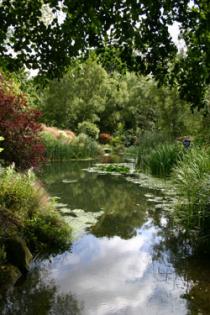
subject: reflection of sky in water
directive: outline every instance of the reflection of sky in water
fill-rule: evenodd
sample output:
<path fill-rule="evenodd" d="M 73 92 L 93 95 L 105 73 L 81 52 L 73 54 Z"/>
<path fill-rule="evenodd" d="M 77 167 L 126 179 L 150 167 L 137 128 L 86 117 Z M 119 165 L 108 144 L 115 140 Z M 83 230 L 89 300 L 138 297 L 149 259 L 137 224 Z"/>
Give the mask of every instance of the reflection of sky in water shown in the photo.
<path fill-rule="evenodd" d="M 82 303 L 84 303 L 84 315 L 107 315 L 111 314 L 124 315 L 142 315 L 159 314 L 163 315 L 176 314 L 186 314 L 186 302 L 179 297 L 185 290 L 183 279 L 177 277 L 172 266 L 168 263 L 154 262 L 152 260 L 151 245 L 158 242 L 155 227 L 148 227 L 138 230 L 138 235 L 128 240 L 124 240 L 117 236 L 110 239 L 106 238 L 97 238 L 92 235 L 86 235 L 74 244 L 71 253 L 67 252 L 62 255 L 55 257 L 48 266 L 50 272 L 50 276 L 59 288 L 60 292 L 65 294 L 70 292 Z"/>

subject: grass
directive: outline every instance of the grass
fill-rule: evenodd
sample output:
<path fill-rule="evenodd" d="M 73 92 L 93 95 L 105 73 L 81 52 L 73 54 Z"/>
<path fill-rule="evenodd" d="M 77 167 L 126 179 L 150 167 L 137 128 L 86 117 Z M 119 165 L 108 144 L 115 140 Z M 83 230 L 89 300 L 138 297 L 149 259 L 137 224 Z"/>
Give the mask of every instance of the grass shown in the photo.
<path fill-rule="evenodd" d="M 56 160 L 63 161 L 61 160 L 79 159 L 92 158 L 98 155 L 100 151 L 99 145 L 97 144 L 98 143 L 86 135 L 85 134 L 81 134 L 74 138 L 70 141 L 68 139 L 64 138 L 57 139 L 55 138 L 50 134 L 46 132 L 42 132 L 41 135 L 44 144 L 46 148 L 46 155 L 47 159 L 52 160 Z"/>

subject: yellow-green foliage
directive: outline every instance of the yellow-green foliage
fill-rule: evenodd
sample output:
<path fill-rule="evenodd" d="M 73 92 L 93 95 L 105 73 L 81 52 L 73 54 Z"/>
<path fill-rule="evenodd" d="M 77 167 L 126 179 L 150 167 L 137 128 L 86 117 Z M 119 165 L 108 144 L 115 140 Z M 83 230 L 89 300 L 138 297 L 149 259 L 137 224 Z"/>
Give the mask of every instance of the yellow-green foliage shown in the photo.
<path fill-rule="evenodd" d="M 99 129 L 96 124 L 92 123 L 88 121 L 83 121 L 83 122 L 78 124 L 78 132 L 81 133 L 88 135 L 89 137 L 96 140 L 97 138 L 98 140 L 99 133 Z"/>
<path fill-rule="evenodd" d="M 34 212 L 37 207 L 38 209 L 38 201 L 36 197 L 36 193 L 34 189 L 32 184 L 35 179 L 33 173 L 29 170 L 26 174 L 16 173 L 13 166 L 2 170 L 0 184 L 0 205 L 7 209 L 11 209 L 14 213 L 16 215 L 20 217 L 28 217 L 29 213 Z"/>

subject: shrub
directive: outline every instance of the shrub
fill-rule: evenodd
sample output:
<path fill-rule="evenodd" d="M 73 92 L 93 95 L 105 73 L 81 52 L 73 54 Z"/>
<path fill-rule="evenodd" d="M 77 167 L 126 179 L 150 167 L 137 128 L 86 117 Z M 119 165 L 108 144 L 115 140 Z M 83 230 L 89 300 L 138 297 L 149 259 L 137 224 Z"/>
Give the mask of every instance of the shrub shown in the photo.
<path fill-rule="evenodd" d="M 38 207 L 38 202 L 35 197 L 35 192 L 32 185 L 32 181 L 33 181 L 32 177 L 35 175 L 30 171 L 25 174 L 18 173 L 14 171 L 14 167 L 9 167 L 2 170 L 1 174 L 0 187 L 0 202 L 1 206 L 7 209 L 12 209 L 13 213 L 21 217 L 26 217 Z"/>
<path fill-rule="evenodd" d="M 109 143 L 110 142 L 112 138 L 110 134 L 108 133 L 100 133 L 99 138 L 100 143 L 105 144 Z"/>
<path fill-rule="evenodd" d="M 84 134 L 80 134 L 76 137 L 75 137 L 71 143 L 71 145 L 74 151 L 75 158 L 87 158 L 92 157 L 90 158 L 96 157 L 99 153 L 100 155 L 100 148 L 96 141 L 95 141 L 86 135 Z"/>
<path fill-rule="evenodd" d="M 111 141 L 110 139 L 110 144 L 115 147 L 121 147 L 119 146 L 123 147 L 124 145 L 124 143 L 125 137 L 121 135 L 122 136 L 118 135 L 120 136 L 112 136 Z"/>
<path fill-rule="evenodd" d="M 0 134 L 4 137 L 4 141 L 2 145 L 5 150 L 2 153 L 2 157 L 6 162 L 10 163 L 14 162 L 17 168 L 26 169 L 32 166 L 38 166 L 43 160 L 44 147 L 39 138 L 40 125 L 37 121 L 41 114 L 37 110 L 29 108 L 28 106 L 26 97 L 22 94 L 13 91 L 12 85 L 7 84 L 1 75 L 0 80 Z"/>
<path fill-rule="evenodd" d="M 85 134 L 91 138 L 95 140 L 98 139 L 99 134 L 99 130 L 98 128 L 95 124 L 88 121 L 84 121 L 84 122 L 78 124 L 78 133 L 82 133 Z"/>
<path fill-rule="evenodd" d="M 9 167 L 3 170 L 2 169 L 0 184 L 0 208 L 1 240 L 11 235 L 10 234 L 19 236 L 24 238 L 32 251 L 39 251 L 56 252 L 67 247 L 70 241 L 70 229 L 67 224 L 62 221 L 44 189 L 36 179 L 34 174 L 30 171 L 25 174 L 21 174 L 16 172 L 13 167 Z"/>
<path fill-rule="evenodd" d="M 181 158 L 182 160 L 183 154 L 183 147 L 177 144 L 165 144 L 163 145 L 159 145 L 154 149 L 151 152 L 148 158 L 148 163 L 149 169 L 152 175 L 164 177 L 169 176 L 172 170 L 172 169 Z"/>
<path fill-rule="evenodd" d="M 70 230 L 68 225 L 63 222 L 59 216 L 51 211 L 48 213 L 38 213 L 26 222 L 23 234 L 26 240 L 28 240 L 29 245 L 32 251 L 39 252 L 50 252 L 56 253 L 61 252 L 67 249 L 69 245 L 69 234 Z"/>

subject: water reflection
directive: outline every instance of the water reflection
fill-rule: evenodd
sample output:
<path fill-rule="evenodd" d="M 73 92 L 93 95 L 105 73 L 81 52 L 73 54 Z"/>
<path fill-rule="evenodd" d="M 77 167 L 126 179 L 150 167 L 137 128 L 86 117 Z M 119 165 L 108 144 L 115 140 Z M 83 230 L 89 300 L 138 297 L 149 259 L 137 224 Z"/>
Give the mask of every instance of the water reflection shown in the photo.
<path fill-rule="evenodd" d="M 137 208 L 135 204 L 139 202 L 143 195 L 139 195 L 139 189 L 134 185 L 125 181 L 120 177 L 116 177 L 109 175 L 105 176 L 92 173 L 85 172 L 81 169 L 89 167 L 91 162 L 80 162 L 81 164 L 77 162 L 66 162 L 62 164 L 56 163 L 47 165 L 42 174 L 44 180 L 50 193 L 51 193 L 62 198 L 62 202 L 67 203 L 72 209 L 79 208 L 89 211 L 97 211 L 102 208 L 106 210 L 118 210 L 116 209 L 127 211 L 131 208 Z"/>
<path fill-rule="evenodd" d="M 68 315 L 81 315 L 82 307 L 70 293 L 66 294 L 62 294 L 57 292 L 57 287 L 53 281 L 48 279 L 48 273 L 42 270 L 42 274 L 40 274 L 39 270 L 35 268 L 31 274 L 30 274 L 22 287 L 18 287 L 14 288 L 11 292 L 8 292 L 4 295 L 0 296 L 0 314 L 3 315 Z"/>
<path fill-rule="evenodd" d="M 56 257 L 51 264 L 45 263 L 44 268 L 50 269 L 50 275 L 60 289 L 61 294 L 69 293 L 69 291 L 74 292 L 78 300 L 83 302 L 84 306 L 84 315 L 90 315 L 95 314 L 99 315 L 118 314 L 136 315 L 143 314 L 185 314 L 186 306 L 186 302 L 179 297 L 185 292 L 184 283 L 176 276 L 172 265 L 169 273 L 169 267 L 160 265 L 152 260 L 152 248 L 154 244 L 160 241 L 157 235 L 157 231 L 152 225 L 146 225 L 138 231 L 136 236 L 128 240 L 125 240 L 117 236 L 110 239 L 104 237 L 99 239 L 92 235 L 87 235 L 73 245 L 72 252 Z"/>
<path fill-rule="evenodd" d="M 136 232 L 136 228 L 140 227 L 145 221 L 145 214 L 146 210 L 145 203 L 144 190 L 140 195 L 138 186 L 136 186 L 131 183 L 127 182 L 121 177 L 114 177 L 110 175 L 104 176 L 99 175 L 82 171 L 82 168 L 85 168 L 89 166 L 91 162 L 81 162 L 79 169 L 78 162 L 67 162 L 63 164 L 56 163 L 52 165 L 48 165 L 45 169 L 43 176 L 48 188 L 48 191 L 53 195 L 61 197 L 62 203 L 67 204 L 72 209 L 79 208 L 89 212 L 96 211 L 104 211 L 104 215 L 100 219 L 97 225 L 92 228 L 91 232 L 98 237 L 105 236 L 111 237 L 117 235 L 127 239 L 134 236 Z"/>
<path fill-rule="evenodd" d="M 87 167 L 90 162 L 78 163 L 69 163 L 48 165 L 43 175 L 48 186 L 48 190 L 54 195 L 60 195 L 62 203 L 67 203 L 71 209 L 81 208 L 87 211 L 97 211 L 103 209 L 104 213 L 96 224 L 89 229 L 89 234 L 85 235 L 74 243 L 71 250 L 38 264 L 24 284 L 7 294 L 7 303 L 0 302 L 0 314 L 7 315 L 34 315 L 61 315 L 167 315 L 171 314 L 180 315 L 205 315 L 210 314 L 210 272 L 208 262 L 188 258 L 189 249 L 188 245 L 176 239 L 178 235 L 169 216 L 158 210 L 148 211 L 151 206 L 147 204 L 144 197 L 145 191 L 119 177 L 100 176 L 83 172 L 82 168 Z"/>

